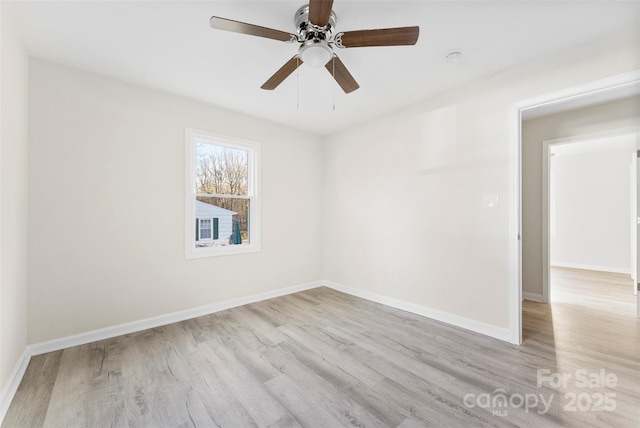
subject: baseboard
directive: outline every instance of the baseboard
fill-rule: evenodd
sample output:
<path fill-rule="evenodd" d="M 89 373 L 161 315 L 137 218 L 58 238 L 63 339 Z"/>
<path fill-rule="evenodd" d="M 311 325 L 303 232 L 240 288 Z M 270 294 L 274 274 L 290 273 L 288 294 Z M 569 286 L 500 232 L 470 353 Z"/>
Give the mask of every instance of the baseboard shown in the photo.
<path fill-rule="evenodd" d="M 321 286 L 321 281 L 313 282 L 279 289 L 242 298 L 234 299 L 150 318 L 78 334 L 27 346 L 28 355 L 37 355 L 119 336 L 161 326 L 194 318 L 236 307 L 303 291 Z"/>
<path fill-rule="evenodd" d="M 0 425 L 2 424 L 7 413 L 9 407 L 15 395 L 29 363 L 31 356 L 26 348 L 22 356 L 17 363 L 1 393 L 0 398 Z"/>
<path fill-rule="evenodd" d="M 340 284 L 324 280 L 284 288 L 242 298 L 234 299 L 150 318 L 86 332 L 44 342 L 28 345 L 25 353 L 28 357 L 94 342 L 186 320 L 240 306 L 312 289 L 323 285 L 336 290 L 368 300 L 440 321 L 505 341 L 510 341 L 510 330 L 487 324 L 449 313 L 353 288 Z M 527 297 L 527 293 L 523 293 L 527 299 L 532 300 Z"/>
<path fill-rule="evenodd" d="M 631 275 L 631 270 L 626 268 L 620 268 L 603 266 L 593 265 L 589 265 L 572 263 L 558 262 L 553 261 L 550 264 L 551 267 L 560 267 L 578 269 L 586 270 L 607 272 L 614 273 L 618 273 Z"/>
<path fill-rule="evenodd" d="M 536 302 L 540 303 L 544 303 L 544 300 L 542 295 L 537 293 L 526 292 L 522 291 L 523 300 L 527 300 Z"/>
<path fill-rule="evenodd" d="M 511 330 L 487 324 L 446 312 L 399 300 L 357 289 L 333 282 L 324 280 L 323 285 L 338 291 L 398 309 L 446 323 L 452 325 L 501 340 L 509 342 L 511 337 Z"/>
<path fill-rule="evenodd" d="M 27 346 L 21 359 L 16 366 L 5 389 L 0 397 L 0 425 L 3 421 L 10 404 L 13 399 L 32 356 L 115 337 L 206 315 L 244 305 L 279 297 L 323 286 L 358 297 L 429 318 L 505 341 L 509 341 L 511 332 L 506 329 L 483 323 L 456 315 L 353 288 L 329 281 L 316 281 L 308 283 L 279 289 L 242 298 L 234 299 L 146 319 L 87 332 Z"/>

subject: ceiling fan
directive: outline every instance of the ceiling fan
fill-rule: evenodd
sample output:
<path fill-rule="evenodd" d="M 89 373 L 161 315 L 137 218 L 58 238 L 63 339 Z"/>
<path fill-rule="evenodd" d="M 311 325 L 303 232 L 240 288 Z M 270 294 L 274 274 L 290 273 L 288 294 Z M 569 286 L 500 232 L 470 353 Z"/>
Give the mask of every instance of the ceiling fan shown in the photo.
<path fill-rule="evenodd" d="M 332 10 L 333 0 L 310 0 L 308 5 L 300 7 L 293 18 L 296 29 L 296 34 L 214 16 L 209 20 L 212 28 L 272 39 L 280 41 L 299 44 L 298 53 L 287 62 L 261 86 L 262 89 L 273 90 L 280 84 L 303 63 L 316 67 L 325 66 L 346 94 L 359 88 L 358 84 L 342 62 L 334 52 L 334 48 L 347 48 L 381 46 L 415 45 L 419 35 L 419 26 L 341 32 L 333 33 L 337 20 L 336 14 Z"/>

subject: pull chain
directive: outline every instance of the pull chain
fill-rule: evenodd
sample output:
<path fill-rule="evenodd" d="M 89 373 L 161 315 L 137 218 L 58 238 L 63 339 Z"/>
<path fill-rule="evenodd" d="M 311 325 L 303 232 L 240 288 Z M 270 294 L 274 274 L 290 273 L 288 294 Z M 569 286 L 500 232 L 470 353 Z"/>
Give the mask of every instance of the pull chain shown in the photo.
<path fill-rule="evenodd" d="M 334 53 L 332 60 L 332 70 L 333 80 L 332 89 L 333 105 L 332 109 L 334 112 L 336 107 L 335 100 L 335 88 L 336 84 L 335 75 L 335 60 L 336 56 Z"/>
<path fill-rule="evenodd" d="M 296 105 L 298 111 L 299 109 L 299 56 L 296 56 L 296 72 L 297 96 Z"/>

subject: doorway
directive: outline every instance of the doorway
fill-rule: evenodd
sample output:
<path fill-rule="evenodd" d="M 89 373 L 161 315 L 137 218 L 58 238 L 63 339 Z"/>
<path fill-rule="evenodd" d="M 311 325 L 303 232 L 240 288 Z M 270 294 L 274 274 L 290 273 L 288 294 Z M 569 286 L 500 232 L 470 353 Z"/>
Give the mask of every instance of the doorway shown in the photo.
<path fill-rule="evenodd" d="M 550 94 L 522 101 L 513 105 L 511 111 L 511 173 L 511 189 L 512 195 L 510 230 L 510 264 L 511 268 L 510 279 L 510 319 L 511 331 L 510 342 L 518 344 L 522 343 L 523 262 L 522 219 L 523 206 L 522 195 L 522 164 L 523 160 L 522 131 L 523 118 L 530 112 L 538 111 L 553 112 L 562 111 L 580 106 L 599 103 L 603 98 L 609 100 L 627 96 L 640 93 L 640 72 L 631 72 Z"/>

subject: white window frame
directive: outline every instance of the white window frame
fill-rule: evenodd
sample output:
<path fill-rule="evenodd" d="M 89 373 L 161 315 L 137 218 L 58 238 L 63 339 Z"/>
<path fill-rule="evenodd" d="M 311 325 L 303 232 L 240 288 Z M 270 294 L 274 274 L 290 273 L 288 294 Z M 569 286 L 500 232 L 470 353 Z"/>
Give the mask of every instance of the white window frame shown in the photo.
<path fill-rule="evenodd" d="M 185 258 L 189 259 L 249 253 L 261 251 L 260 214 L 260 143 L 236 138 L 187 127 L 185 133 Z M 248 226 L 249 240 L 248 244 L 213 247 L 196 247 L 195 232 L 195 214 L 196 186 L 196 142 L 201 142 L 229 148 L 244 150 L 248 152 L 248 187 L 246 196 L 224 195 L 202 195 L 204 196 L 249 199 L 249 222 Z M 213 221 L 212 223 L 212 237 L 213 235 Z"/>

